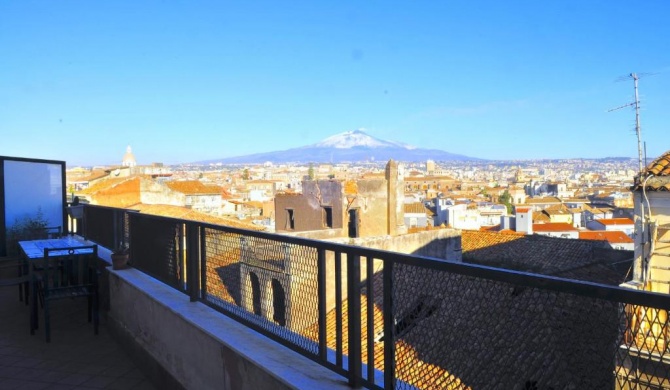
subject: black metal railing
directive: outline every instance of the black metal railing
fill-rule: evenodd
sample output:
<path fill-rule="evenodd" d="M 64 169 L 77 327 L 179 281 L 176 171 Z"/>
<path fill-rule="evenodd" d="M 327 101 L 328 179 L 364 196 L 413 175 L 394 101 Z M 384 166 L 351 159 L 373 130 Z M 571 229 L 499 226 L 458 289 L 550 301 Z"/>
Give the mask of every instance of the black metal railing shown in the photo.
<path fill-rule="evenodd" d="M 485 388 L 527 389 L 572 388 L 670 388 L 670 328 L 667 313 L 670 303 L 668 295 L 417 256 L 136 213 L 129 214 L 119 210 L 128 224 L 115 223 L 117 213 L 106 214 L 87 206 L 85 227 L 90 239 L 129 236 L 131 265 L 188 295 L 192 301 L 200 301 L 346 377 L 351 387 L 476 389 Z"/>

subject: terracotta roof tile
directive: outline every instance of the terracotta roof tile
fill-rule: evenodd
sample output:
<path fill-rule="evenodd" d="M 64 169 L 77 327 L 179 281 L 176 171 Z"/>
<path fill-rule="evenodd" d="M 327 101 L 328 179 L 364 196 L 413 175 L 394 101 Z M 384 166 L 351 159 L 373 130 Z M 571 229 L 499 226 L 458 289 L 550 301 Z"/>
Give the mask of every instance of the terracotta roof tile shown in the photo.
<path fill-rule="evenodd" d="M 213 185 L 207 185 L 197 180 L 187 180 L 185 181 L 172 181 L 165 183 L 169 188 L 174 191 L 179 192 L 186 194 L 197 195 L 216 194 L 220 194 L 223 192 L 221 187 Z"/>
<path fill-rule="evenodd" d="M 245 229 L 254 230 L 266 230 L 263 227 L 256 225 L 240 221 L 232 218 L 218 217 L 183 207 L 170 205 L 159 205 L 137 204 L 132 207 L 133 210 L 137 210 L 143 213 L 182 219 L 197 221 L 213 224 L 228 226 Z"/>
<path fill-rule="evenodd" d="M 404 212 L 407 213 L 421 213 L 426 214 L 427 210 L 423 203 L 419 202 L 416 202 L 412 203 L 408 203 L 404 204 Z"/>
<path fill-rule="evenodd" d="M 615 268 L 613 264 L 618 261 L 632 260 L 632 255 L 625 251 L 619 251 L 611 249 L 602 249 L 601 244 L 586 240 L 548 237 L 540 235 L 516 235 L 487 232 L 462 230 L 462 254 L 464 262 L 557 276 L 613 285 L 618 285 L 625 280 L 625 273 Z"/>
<path fill-rule="evenodd" d="M 572 231 L 576 231 L 577 229 L 569 223 L 559 222 L 555 222 L 553 223 L 549 223 L 533 224 L 533 232 L 555 232 Z"/>
<path fill-rule="evenodd" d="M 606 241 L 610 243 L 633 243 L 634 241 L 628 236 L 624 232 L 618 231 L 584 231 L 579 233 L 579 238 L 585 240 L 595 240 Z"/>
<path fill-rule="evenodd" d="M 631 188 L 631 190 L 641 190 L 643 185 L 647 191 L 670 191 L 670 151 L 668 151 L 650 163 L 635 179 L 635 183 Z"/>
<path fill-rule="evenodd" d="M 83 194 L 94 194 L 100 191 L 106 190 L 112 188 L 117 185 L 126 181 L 130 178 L 110 178 L 97 182 L 83 190 L 76 192 Z"/>
<path fill-rule="evenodd" d="M 629 218 L 612 218 L 608 219 L 596 219 L 595 221 L 600 223 L 603 225 L 607 226 L 628 225 L 632 225 L 635 223 Z"/>
<path fill-rule="evenodd" d="M 646 171 L 647 175 L 651 174 L 655 176 L 670 176 L 670 151 L 668 151 L 662 155 L 655 160 L 647 166 Z"/>
<path fill-rule="evenodd" d="M 562 203 L 560 199 L 556 197 L 544 197 L 540 198 L 527 198 L 525 202 L 527 204 L 558 204 Z"/>

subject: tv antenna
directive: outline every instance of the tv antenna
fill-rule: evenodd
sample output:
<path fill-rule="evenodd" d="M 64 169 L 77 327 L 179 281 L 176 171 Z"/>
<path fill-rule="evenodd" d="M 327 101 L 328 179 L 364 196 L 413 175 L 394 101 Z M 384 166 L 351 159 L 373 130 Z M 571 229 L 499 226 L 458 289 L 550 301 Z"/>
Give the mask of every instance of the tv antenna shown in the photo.
<path fill-rule="evenodd" d="M 638 160 L 639 172 L 642 172 L 643 168 L 643 161 L 642 142 L 641 138 L 640 115 L 640 104 L 638 92 L 638 81 L 641 76 L 652 75 L 648 73 L 643 73 L 639 75 L 635 73 L 631 73 L 627 76 L 620 77 L 617 81 L 623 81 L 627 79 L 632 79 L 634 82 L 634 101 L 630 103 L 608 110 L 607 112 L 615 111 L 623 108 L 632 106 L 635 108 L 636 126 L 636 131 L 638 147 Z"/>

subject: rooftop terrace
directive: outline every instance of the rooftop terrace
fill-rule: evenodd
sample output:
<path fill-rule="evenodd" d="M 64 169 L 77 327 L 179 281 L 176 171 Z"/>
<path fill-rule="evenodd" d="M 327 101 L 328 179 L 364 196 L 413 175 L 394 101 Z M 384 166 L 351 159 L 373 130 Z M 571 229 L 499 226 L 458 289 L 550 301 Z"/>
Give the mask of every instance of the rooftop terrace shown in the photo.
<path fill-rule="evenodd" d="M 46 345 L 42 331 L 31 337 L 29 329 L 29 307 L 19 300 L 18 290 L 14 287 L 2 287 L 0 291 L 0 370 L 0 389 L 69 389 L 73 390 L 94 389 L 119 389 L 150 390 L 157 389 L 134 360 L 111 335 L 104 319 L 101 323 L 99 334 L 94 336 L 92 326 L 86 320 L 86 307 L 77 301 L 67 300 L 60 302 L 52 317 L 52 342 Z"/>
<path fill-rule="evenodd" d="M 397 236 L 405 247 L 414 246 L 404 254 L 393 250 L 397 241 L 388 237 L 378 239 L 378 249 L 267 233 L 188 220 L 154 216 L 127 210 L 87 205 L 72 231 L 101 245 L 100 261 L 109 262 L 109 250 L 120 242 L 130 242 L 131 269 L 105 271 L 107 282 L 101 290 L 108 300 L 103 331 L 96 337 L 84 321 L 80 331 L 70 333 L 70 325 L 53 332 L 51 346 L 37 335 L 27 338 L 26 350 L 46 351 L 63 339 L 65 352 L 45 356 L 47 366 L 60 355 L 80 359 L 73 351 L 89 350 L 89 341 L 102 343 L 85 366 L 72 365 L 72 376 L 80 378 L 107 358 L 106 353 L 115 348 L 104 345 L 108 336 L 119 342 L 132 358 L 144 363 L 139 372 L 168 382 L 157 383 L 157 388 L 291 389 L 399 388 L 492 389 L 587 388 L 591 389 L 670 388 L 669 316 L 670 296 L 596 282 L 459 262 L 450 257 L 462 235 L 457 231 Z M 11 298 L 5 311 L 18 321 L 25 315 L 25 331 L 29 334 L 27 308 Z M 513 254 L 519 239 L 495 243 L 498 253 Z M 9 376 L 18 365 L 10 360 L 21 353 L 9 345 L 6 372 Z M 561 249 L 545 254 L 556 265 L 569 257 Z"/>

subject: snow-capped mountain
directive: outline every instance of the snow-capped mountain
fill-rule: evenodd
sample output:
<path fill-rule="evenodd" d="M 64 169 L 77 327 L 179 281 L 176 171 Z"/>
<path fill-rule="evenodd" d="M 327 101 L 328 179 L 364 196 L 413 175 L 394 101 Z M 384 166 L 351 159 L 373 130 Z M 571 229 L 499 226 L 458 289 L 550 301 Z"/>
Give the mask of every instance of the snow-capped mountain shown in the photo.
<path fill-rule="evenodd" d="M 479 160 L 479 159 L 434 149 L 424 149 L 397 142 L 382 140 L 371 136 L 362 129 L 358 129 L 331 136 L 317 143 L 311 145 L 280 151 L 225 158 L 198 162 L 204 164 L 216 163 L 233 164 L 262 163 L 266 162 L 281 163 L 324 163 L 386 161 L 390 159 L 407 162 L 424 161 L 430 159 L 438 161 L 461 160 Z"/>
<path fill-rule="evenodd" d="M 417 147 L 396 142 L 380 140 L 365 133 L 364 129 L 359 129 L 357 130 L 344 132 L 327 138 L 322 141 L 306 147 L 329 148 L 345 149 L 355 147 L 386 148 L 390 147 L 394 148 L 399 147 L 411 150 Z"/>

